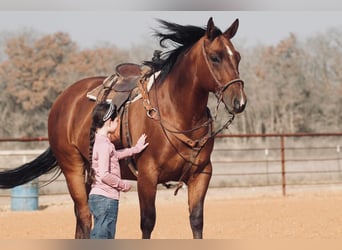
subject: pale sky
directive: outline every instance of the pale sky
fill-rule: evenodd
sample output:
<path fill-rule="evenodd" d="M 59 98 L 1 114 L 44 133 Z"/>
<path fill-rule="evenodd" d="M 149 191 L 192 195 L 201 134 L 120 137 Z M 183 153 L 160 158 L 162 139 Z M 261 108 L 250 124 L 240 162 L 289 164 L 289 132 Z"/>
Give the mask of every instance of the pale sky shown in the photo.
<path fill-rule="evenodd" d="M 0 32 L 5 31 L 15 32 L 27 28 L 32 29 L 43 34 L 49 34 L 58 31 L 64 31 L 69 33 L 74 41 L 83 47 L 91 47 L 103 42 L 107 42 L 124 48 L 128 48 L 135 44 L 141 43 L 148 38 L 152 40 L 152 28 L 158 28 L 157 18 L 182 24 L 189 24 L 199 26 L 206 26 L 209 17 L 213 17 L 215 23 L 223 32 L 238 17 L 240 21 L 240 26 L 236 37 L 237 41 L 242 41 L 249 45 L 261 44 L 275 44 L 288 36 L 290 32 L 295 33 L 301 40 L 320 32 L 324 32 L 328 29 L 334 27 L 342 28 L 342 11 L 118 11 L 110 10 L 106 11 L 102 10 L 88 11 L 51 10 L 29 11 L 8 10 L 6 11 L 0 11 Z"/>

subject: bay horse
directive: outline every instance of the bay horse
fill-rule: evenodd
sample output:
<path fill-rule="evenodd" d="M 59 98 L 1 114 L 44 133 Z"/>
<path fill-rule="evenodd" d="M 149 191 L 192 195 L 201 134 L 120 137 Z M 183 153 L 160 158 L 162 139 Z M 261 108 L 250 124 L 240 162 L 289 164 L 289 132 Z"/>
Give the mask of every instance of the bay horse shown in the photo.
<path fill-rule="evenodd" d="M 204 202 L 212 172 L 210 156 L 213 149 L 215 136 L 220 130 L 214 130 L 212 117 L 207 107 L 210 91 L 216 95 L 218 104 L 222 103 L 227 111 L 232 115 L 242 112 L 245 108 L 247 99 L 244 90 L 244 82 L 240 79 L 238 67 L 240 60 L 240 54 L 234 47 L 231 41 L 237 31 L 239 23 L 238 18 L 223 32 L 216 26 L 210 17 L 205 28 L 189 25 L 180 25 L 162 20 L 158 20 L 165 32 L 155 31 L 161 46 L 168 49 L 167 42 L 172 44 L 173 48 L 162 54 L 161 60 L 147 61 L 143 63 L 159 73 L 147 95 L 147 99 L 142 98 L 126 104 L 121 121 L 121 141 L 124 146 L 134 145 L 141 134 L 146 133 L 149 146 L 134 159 L 138 174 L 136 175 L 129 169 L 127 161 L 121 161 L 122 179 L 136 180 L 140 207 L 140 228 L 144 239 L 150 238 L 155 225 L 156 217 L 155 202 L 158 184 L 176 181 L 187 184 L 190 225 L 194 238 L 203 238 L 203 214 Z M 87 99 L 86 94 L 104 81 L 105 77 L 90 77 L 73 83 L 59 95 L 52 106 L 48 119 L 48 128 L 49 148 L 34 160 L 18 168 L 0 173 L 0 188 L 10 188 L 25 183 L 55 168 L 59 167 L 65 177 L 68 189 L 74 204 L 76 223 L 75 238 L 89 238 L 92 222 L 88 204 L 89 185 L 85 179 L 89 168 L 89 131 L 91 119 L 91 112 L 96 102 Z"/>

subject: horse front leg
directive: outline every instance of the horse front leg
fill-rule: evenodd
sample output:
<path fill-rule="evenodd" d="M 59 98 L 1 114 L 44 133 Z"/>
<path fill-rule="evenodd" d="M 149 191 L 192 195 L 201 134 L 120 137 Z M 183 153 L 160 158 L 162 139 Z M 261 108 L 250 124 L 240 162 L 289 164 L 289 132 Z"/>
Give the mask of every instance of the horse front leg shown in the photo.
<path fill-rule="evenodd" d="M 145 181 L 144 177 L 139 176 L 138 179 L 138 185 L 137 183 L 140 208 L 140 226 L 142 233 L 142 238 L 145 239 L 149 239 L 151 238 L 151 234 L 154 228 L 156 220 L 156 210 L 155 203 L 157 184 L 149 181 Z"/>
<path fill-rule="evenodd" d="M 205 198 L 211 177 L 212 169 L 211 163 L 200 173 L 194 174 L 196 175 L 191 176 L 188 182 L 188 193 L 189 215 L 190 223 L 193 234 L 194 239 L 203 239 L 203 224 L 204 202 Z"/>

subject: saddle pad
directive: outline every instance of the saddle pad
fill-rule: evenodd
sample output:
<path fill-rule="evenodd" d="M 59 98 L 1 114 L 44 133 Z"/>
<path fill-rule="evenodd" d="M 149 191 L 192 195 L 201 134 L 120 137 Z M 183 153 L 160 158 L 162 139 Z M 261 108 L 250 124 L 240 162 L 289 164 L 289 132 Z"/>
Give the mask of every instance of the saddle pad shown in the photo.
<path fill-rule="evenodd" d="M 147 91 L 149 92 L 151 88 L 153 85 L 155 79 L 157 79 L 158 75 L 159 77 L 160 71 L 156 72 L 155 74 L 151 75 L 147 84 Z M 131 100 L 131 102 L 136 102 L 134 101 L 138 100 L 142 98 L 142 95 L 139 93 L 136 97 Z"/>
<path fill-rule="evenodd" d="M 104 89 L 102 84 L 87 93 L 87 98 L 91 100 L 96 101 L 102 97 L 104 93 Z M 106 101 L 107 103 L 111 103 L 113 96 L 114 98 L 115 93 L 112 91 L 110 91 L 107 97 Z"/>

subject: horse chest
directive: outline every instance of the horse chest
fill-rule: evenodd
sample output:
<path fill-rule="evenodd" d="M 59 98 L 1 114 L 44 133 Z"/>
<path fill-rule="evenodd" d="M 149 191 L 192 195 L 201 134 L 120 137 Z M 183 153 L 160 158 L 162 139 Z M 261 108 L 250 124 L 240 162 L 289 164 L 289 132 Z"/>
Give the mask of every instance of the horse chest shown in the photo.
<path fill-rule="evenodd" d="M 180 144 L 174 147 L 168 148 L 167 153 L 159 156 L 157 160 L 160 164 L 159 167 L 164 170 L 165 169 L 170 169 L 173 171 L 181 169 L 190 164 L 196 167 L 203 167 L 209 163 L 212 150 L 212 144 L 213 143 L 209 142 L 201 148 L 192 148 L 187 145 L 182 145 Z"/>

